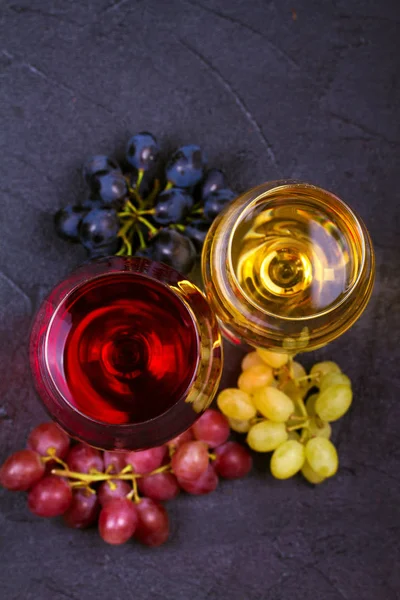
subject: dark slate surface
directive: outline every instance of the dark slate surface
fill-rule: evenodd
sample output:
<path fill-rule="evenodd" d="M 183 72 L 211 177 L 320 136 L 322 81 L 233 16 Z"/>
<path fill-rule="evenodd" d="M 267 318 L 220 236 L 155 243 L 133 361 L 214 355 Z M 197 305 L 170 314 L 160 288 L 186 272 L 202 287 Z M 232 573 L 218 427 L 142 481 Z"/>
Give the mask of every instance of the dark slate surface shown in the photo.
<path fill-rule="evenodd" d="M 52 211 L 84 194 L 78 170 L 86 155 L 97 151 L 121 154 L 129 134 L 146 128 L 156 132 L 167 150 L 180 143 L 196 142 L 207 148 L 211 163 L 224 169 L 238 191 L 282 175 L 305 179 L 337 192 L 362 215 L 369 227 L 377 252 L 377 282 L 374 297 L 360 322 L 338 342 L 306 359 L 306 363 L 326 357 L 338 360 L 354 382 L 355 402 L 350 414 L 334 426 L 341 462 L 339 476 L 315 490 L 298 478 L 285 482 L 273 481 L 263 458 L 248 480 L 222 484 L 217 492 L 206 498 L 181 497 L 169 506 L 173 531 L 168 545 L 155 551 L 130 544 L 116 549 L 102 544 L 96 532 L 70 532 L 57 520 L 41 520 L 28 513 L 23 495 L 0 491 L 0 597 L 9 600 L 123 600 L 130 598 L 213 600 L 295 600 L 306 597 L 327 600 L 394 600 L 400 596 L 399 559 L 399 336 L 400 332 L 398 175 L 399 171 L 399 3 L 388 0 L 283 1 L 241 0 L 68 0 L 1 1 L 0 91 L 1 125 L 0 142 L 0 460 L 23 445 L 27 432 L 45 416 L 31 388 L 26 355 L 29 323 L 39 301 L 52 285 L 83 259 L 82 251 L 57 239 L 52 231 Z M 241 353 L 228 348 L 225 382 L 233 379 Z"/>

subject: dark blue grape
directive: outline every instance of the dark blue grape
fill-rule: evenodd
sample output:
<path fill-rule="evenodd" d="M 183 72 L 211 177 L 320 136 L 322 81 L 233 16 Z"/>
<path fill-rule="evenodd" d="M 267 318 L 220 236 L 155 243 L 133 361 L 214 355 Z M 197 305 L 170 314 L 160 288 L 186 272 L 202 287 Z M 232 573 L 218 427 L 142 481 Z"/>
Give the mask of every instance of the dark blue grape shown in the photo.
<path fill-rule="evenodd" d="M 58 235 L 65 240 L 76 243 L 80 241 L 78 230 L 82 218 L 86 215 L 87 211 L 84 207 L 70 205 L 61 209 L 55 214 L 54 219 L 55 228 Z"/>
<path fill-rule="evenodd" d="M 119 172 L 120 168 L 117 162 L 113 159 L 107 156 L 103 155 L 96 155 L 89 158 L 86 162 L 83 167 L 83 175 L 87 183 L 91 186 L 93 179 L 99 176 L 115 171 Z"/>
<path fill-rule="evenodd" d="M 120 226 L 119 220 L 116 211 L 112 209 L 102 208 L 103 209 L 95 208 L 86 214 L 82 220 L 79 227 L 79 237 L 82 244 L 90 253 L 100 252 L 107 248 L 118 241 L 117 236 Z"/>
<path fill-rule="evenodd" d="M 205 221 L 202 219 L 195 219 L 188 224 L 185 228 L 184 233 L 193 243 L 197 251 L 201 251 L 203 244 L 209 228 L 211 223 Z"/>
<path fill-rule="evenodd" d="M 82 208 L 87 212 L 95 208 L 104 208 L 104 204 L 102 200 L 98 198 L 88 198 L 81 202 L 81 204 Z"/>
<path fill-rule="evenodd" d="M 227 182 L 225 174 L 221 170 L 214 168 L 208 170 L 201 184 L 200 196 L 202 201 L 204 202 L 210 194 L 227 187 Z"/>
<path fill-rule="evenodd" d="M 160 150 L 155 137 L 151 134 L 147 132 L 142 132 L 133 136 L 129 141 L 127 145 L 126 156 L 127 161 L 134 167 L 139 170 L 143 170 L 145 171 L 151 169 L 156 163 L 160 154 Z"/>
<path fill-rule="evenodd" d="M 112 172 L 96 177 L 92 182 L 93 199 L 100 199 L 106 207 L 117 203 L 125 198 L 127 194 L 127 186 L 125 178 L 123 174 L 118 172 Z"/>
<path fill-rule="evenodd" d="M 172 188 L 161 193 L 158 197 L 155 207 L 155 213 L 153 216 L 153 220 L 160 225 L 165 225 L 182 222 L 186 218 L 193 206 L 193 198 L 185 190 L 178 188 Z"/>
<path fill-rule="evenodd" d="M 188 238 L 174 230 L 167 229 L 163 229 L 151 239 L 149 246 L 153 260 L 164 263 L 183 274 L 189 273 L 194 265 L 196 257 L 196 251 L 194 245 Z"/>
<path fill-rule="evenodd" d="M 203 175 L 206 163 L 206 159 L 199 146 L 193 145 L 189 145 L 178 148 L 168 161 L 166 167 L 166 174 L 168 181 L 172 182 L 176 187 L 185 188 L 190 188 L 196 185 L 201 179 Z"/>
<path fill-rule="evenodd" d="M 114 255 L 119 250 L 120 246 L 120 240 L 121 239 L 117 238 L 109 243 L 95 248 L 87 249 L 89 259 L 92 260 L 105 257 Z"/>
<path fill-rule="evenodd" d="M 232 200 L 236 198 L 236 194 L 232 190 L 228 189 L 223 189 L 211 193 L 208 197 L 204 205 L 204 218 L 210 222 L 214 220 L 214 219 Z"/>
<path fill-rule="evenodd" d="M 154 260 L 153 256 L 153 252 L 151 247 L 146 247 L 148 248 L 141 249 L 134 253 L 134 256 L 139 257 L 146 258 L 152 260 Z"/>

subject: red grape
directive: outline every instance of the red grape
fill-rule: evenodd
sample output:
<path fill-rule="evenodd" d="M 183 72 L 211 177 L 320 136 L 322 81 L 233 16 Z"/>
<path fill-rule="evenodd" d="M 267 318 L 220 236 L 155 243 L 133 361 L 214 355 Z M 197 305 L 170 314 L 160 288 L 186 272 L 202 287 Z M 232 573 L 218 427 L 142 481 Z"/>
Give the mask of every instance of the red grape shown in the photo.
<path fill-rule="evenodd" d="M 99 531 L 100 535 L 104 541 L 110 544 L 116 545 L 125 543 L 134 534 L 138 521 L 138 514 L 137 509 L 131 500 L 124 498 L 114 498 L 108 502 L 101 510 L 99 520 Z"/>
<path fill-rule="evenodd" d="M 126 465 L 126 461 L 127 451 L 104 451 L 103 456 L 104 466 L 106 470 L 112 464 L 112 469 L 107 472 L 114 473 L 119 473 Z"/>
<path fill-rule="evenodd" d="M 193 433 L 191 428 L 190 428 L 185 431 L 169 441 L 168 444 L 169 447 L 177 448 L 181 445 L 186 442 L 191 441 L 194 439 Z"/>
<path fill-rule="evenodd" d="M 71 503 L 72 499 L 72 492 L 68 482 L 59 477 L 50 475 L 43 478 L 31 489 L 28 495 L 28 508 L 35 514 L 44 517 L 52 517 L 61 515 L 67 510 Z"/>
<path fill-rule="evenodd" d="M 55 422 L 47 422 L 39 425 L 32 430 L 28 438 L 27 445 L 28 448 L 35 451 L 42 456 L 48 456 L 48 449 L 54 449 L 56 456 L 62 459 L 66 456 L 70 445 L 70 438 Z"/>
<path fill-rule="evenodd" d="M 136 506 L 138 514 L 138 523 L 135 533 L 135 537 L 144 544 L 148 546 L 159 546 L 167 540 L 169 533 L 169 521 L 167 512 L 162 505 L 149 498 L 143 498 Z"/>
<path fill-rule="evenodd" d="M 98 498 L 101 505 L 103 506 L 112 500 L 116 498 L 122 498 L 127 496 L 132 489 L 128 482 L 123 480 L 112 480 L 111 482 L 107 481 L 103 482 L 100 486 L 98 490 Z"/>
<path fill-rule="evenodd" d="M 45 470 L 45 466 L 38 454 L 32 450 L 22 450 L 16 452 L 7 458 L 0 470 L 0 484 L 9 490 L 18 491 L 22 491 L 27 490 L 36 483 L 43 477 Z"/>
<path fill-rule="evenodd" d="M 99 511 L 99 503 L 96 494 L 88 492 L 84 490 L 77 490 L 73 492 L 72 501 L 69 507 L 63 516 L 65 523 L 70 527 L 80 529 L 88 527 L 94 523 L 97 519 Z"/>
<path fill-rule="evenodd" d="M 171 464 L 175 475 L 179 478 L 187 480 L 196 480 L 200 475 L 206 471 L 209 463 L 208 450 L 205 443 L 198 441 L 197 441 L 183 443 L 176 451 L 172 457 Z"/>
<path fill-rule="evenodd" d="M 138 487 L 140 492 L 145 496 L 158 501 L 166 501 L 178 496 L 180 489 L 176 477 L 171 473 L 167 472 L 163 472 L 152 475 L 149 475 L 138 479 Z"/>
<path fill-rule="evenodd" d="M 227 442 L 214 450 L 217 457 L 214 463 L 215 470 L 221 476 L 228 479 L 234 479 L 243 477 L 252 469 L 252 458 L 249 452 L 241 445 L 235 442 Z"/>
<path fill-rule="evenodd" d="M 195 438 L 206 443 L 209 447 L 213 448 L 222 444 L 225 443 L 229 436 L 230 432 L 230 427 L 227 418 L 221 413 L 213 409 L 207 409 L 194 424 L 192 427 L 193 433 Z"/>
<path fill-rule="evenodd" d="M 142 474 L 149 473 L 161 466 L 168 450 L 166 446 L 160 446 L 141 451 L 133 451 L 128 453 L 126 457 L 126 463 L 131 465 L 135 473 Z"/>
<path fill-rule="evenodd" d="M 189 481 L 182 479 L 178 478 L 178 482 L 181 487 L 187 492 L 194 495 L 201 495 L 209 493 L 215 490 L 218 484 L 218 477 L 212 464 L 208 464 L 208 468 L 205 472 L 201 474 L 199 478 L 193 481 Z"/>
<path fill-rule="evenodd" d="M 83 473 L 89 473 L 92 469 L 102 472 L 104 468 L 104 465 L 101 452 L 83 443 L 79 443 L 71 448 L 67 456 L 66 461 L 70 470 L 73 471 Z"/>

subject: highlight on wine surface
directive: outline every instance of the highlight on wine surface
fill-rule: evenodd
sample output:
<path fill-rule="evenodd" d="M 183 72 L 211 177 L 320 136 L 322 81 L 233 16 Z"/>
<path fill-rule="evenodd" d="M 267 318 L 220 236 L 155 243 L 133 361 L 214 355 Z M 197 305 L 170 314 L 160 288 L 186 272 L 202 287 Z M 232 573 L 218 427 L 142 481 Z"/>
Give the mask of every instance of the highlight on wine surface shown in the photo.
<path fill-rule="evenodd" d="M 84 265 L 56 287 L 45 301 L 37 314 L 31 336 L 31 364 L 37 390 L 49 412 L 69 434 L 92 445 L 108 449 L 122 448 L 137 449 L 156 446 L 169 440 L 188 428 L 209 405 L 218 386 L 222 368 L 221 342 L 216 320 L 202 293 L 181 275 L 168 266 L 142 258 L 112 257 Z"/>
<path fill-rule="evenodd" d="M 371 295 L 374 277 L 374 255 L 371 241 L 365 225 L 344 202 L 329 192 L 309 184 L 290 182 L 274 182 L 261 185 L 240 196 L 212 225 L 204 244 L 202 266 L 208 300 L 219 318 L 224 331 L 231 340 L 238 343 L 245 341 L 250 345 L 292 352 L 316 349 L 335 339 L 350 327 L 362 313 Z"/>

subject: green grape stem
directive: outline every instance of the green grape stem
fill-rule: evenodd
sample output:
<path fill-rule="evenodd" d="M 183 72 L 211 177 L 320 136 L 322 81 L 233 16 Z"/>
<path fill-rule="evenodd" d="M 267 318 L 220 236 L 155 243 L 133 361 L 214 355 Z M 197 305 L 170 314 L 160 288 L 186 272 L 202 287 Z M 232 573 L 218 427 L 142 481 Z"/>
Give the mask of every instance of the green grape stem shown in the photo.
<path fill-rule="evenodd" d="M 185 227 L 184 225 L 179 223 L 175 223 L 175 224 L 170 225 L 170 228 L 175 229 L 178 231 L 182 232 L 185 231 Z"/>
<path fill-rule="evenodd" d="M 145 200 L 145 207 L 150 206 L 152 206 L 157 196 L 160 191 L 160 183 L 158 179 L 156 179 L 154 183 L 153 189 Z"/>
<path fill-rule="evenodd" d="M 304 417 L 308 417 L 308 415 L 303 399 L 300 397 L 296 397 L 295 402 L 298 406 L 303 416 Z"/>
<path fill-rule="evenodd" d="M 148 231 L 148 240 L 159 231 L 146 217 L 153 215 L 155 211 L 153 207 L 156 198 L 160 191 L 160 183 L 157 178 L 154 182 L 153 188 L 146 198 L 142 197 L 139 189 L 143 179 L 145 171 L 140 168 L 133 188 L 128 177 L 126 179 L 128 194 L 123 207 L 117 214 L 122 224 L 117 236 L 122 240 L 121 246 L 116 256 L 129 256 L 133 255 L 137 245 L 134 246 L 134 236 L 137 235 L 140 250 L 146 249 L 147 243 L 139 224 L 144 225 Z M 164 189 L 170 189 L 174 185 L 169 181 Z"/>
<path fill-rule="evenodd" d="M 127 498 L 131 500 L 133 499 L 134 503 L 136 503 L 136 504 L 140 502 L 140 497 L 138 493 L 137 479 L 135 477 L 132 482 L 133 488 L 131 492 L 127 495 Z"/>
<path fill-rule="evenodd" d="M 137 234 L 139 239 L 140 245 L 140 250 L 144 249 L 146 248 L 146 244 L 144 239 L 142 231 L 138 225 L 136 223 L 135 226 L 136 232 Z"/>
<path fill-rule="evenodd" d="M 297 384 L 303 382 L 301 381 L 306 381 L 309 383 L 314 380 L 316 380 L 319 378 L 319 374 L 315 374 L 313 375 L 309 374 L 298 378 L 293 378 L 294 383 Z"/>
<path fill-rule="evenodd" d="M 305 426 L 302 430 L 300 437 L 300 443 L 305 443 L 307 438 L 308 426 Z"/>
<path fill-rule="evenodd" d="M 157 228 L 152 225 L 148 220 L 141 216 L 139 216 L 138 218 L 138 222 L 139 221 L 145 225 L 154 236 L 158 231 Z"/>
<path fill-rule="evenodd" d="M 143 179 L 144 174 L 144 170 L 143 169 L 139 169 L 136 183 L 136 189 L 138 190 L 140 186 Z"/>
<path fill-rule="evenodd" d="M 292 426 L 286 427 L 286 430 L 289 432 L 294 431 L 300 429 L 307 428 L 308 426 L 309 421 L 307 418 L 307 420 L 300 424 L 297 424 Z"/>
<path fill-rule="evenodd" d="M 96 493 L 91 484 L 102 482 L 107 482 L 111 489 L 115 489 L 116 485 L 115 480 L 130 481 L 132 485 L 132 490 L 126 497 L 132 500 L 136 503 L 140 502 L 140 497 L 138 492 L 137 479 L 165 472 L 172 472 L 171 463 L 162 466 L 148 473 L 144 474 L 135 473 L 131 465 L 127 465 L 118 473 L 111 473 L 112 464 L 103 473 L 94 469 L 87 473 L 83 473 L 70 470 L 67 464 L 56 456 L 54 448 L 48 448 L 48 456 L 42 457 L 42 462 L 46 463 L 50 461 L 55 461 L 63 468 L 55 468 L 51 470 L 51 474 L 68 480 L 69 485 L 73 489 L 85 489 L 89 493 Z M 209 452 L 210 459 L 214 460 L 217 456 Z"/>

